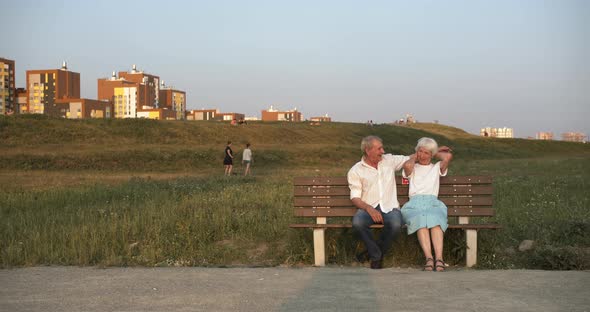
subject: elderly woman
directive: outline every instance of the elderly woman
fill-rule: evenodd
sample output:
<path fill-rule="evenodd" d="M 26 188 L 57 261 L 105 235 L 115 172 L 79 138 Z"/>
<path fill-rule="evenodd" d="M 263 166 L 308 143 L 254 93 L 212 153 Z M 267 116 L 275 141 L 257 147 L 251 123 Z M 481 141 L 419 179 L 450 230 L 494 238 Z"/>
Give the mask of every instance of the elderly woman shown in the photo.
<path fill-rule="evenodd" d="M 447 207 L 438 198 L 440 176 L 446 176 L 449 164 L 452 158 L 451 150 L 447 147 L 439 147 L 434 139 L 424 137 L 419 140 L 415 149 L 416 153 L 409 158 L 403 165 L 403 176 L 409 179 L 409 201 L 402 207 L 401 212 L 407 227 L 408 235 L 417 232 L 417 236 L 426 259 L 423 270 L 428 271 L 444 271 L 446 266 L 443 257 L 443 235 L 448 226 L 447 221 Z M 431 163 L 433 156 L 442 160 L 435 164 Z M 432 247 L 434 247 L 435 258 L 432 255 Z"/>

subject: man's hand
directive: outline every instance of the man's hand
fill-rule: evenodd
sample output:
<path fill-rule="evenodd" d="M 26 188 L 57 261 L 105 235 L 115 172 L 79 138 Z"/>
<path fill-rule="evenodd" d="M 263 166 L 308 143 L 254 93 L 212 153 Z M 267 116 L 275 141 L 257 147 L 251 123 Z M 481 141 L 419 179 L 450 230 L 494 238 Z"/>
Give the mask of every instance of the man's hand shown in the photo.
<path fill-rule="evenodd" d="M 358 208 L 366 211 L 375 223 L 383 223 L 383 218 L 380 212 L 378 211 L 370 205 L 364 202 L 359 198 L 355 198 L 357 197 L 351 199 L 352 203 Z"/>
<path fill-rule="evenodd" d="M 438 150 L 438 152 L 452 152 L 452 149 L 446 146 L 440 146 Z"/>
<path fill-rule="evenodd" d="M 383 218 L 380 212 L 375 209 L 376 208 L 371 207 L 366 209 L 366 212 L 371 216 L 372 220 L 376 223 L 383 223 Z"/>

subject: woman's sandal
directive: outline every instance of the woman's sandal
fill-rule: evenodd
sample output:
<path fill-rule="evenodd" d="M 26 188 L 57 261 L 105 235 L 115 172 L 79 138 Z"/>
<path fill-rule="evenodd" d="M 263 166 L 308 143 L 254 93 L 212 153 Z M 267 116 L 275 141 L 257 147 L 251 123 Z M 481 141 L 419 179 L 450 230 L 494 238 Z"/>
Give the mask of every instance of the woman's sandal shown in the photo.
<path fill-rule="evenodd" d="M 422 270 L 425 271 L 433 271 L 434 269 L 434 260 L 431 258 L 426 258 L 426 261 L 424 265 Z"/>
<path fill-rule="evenodd" d="M 438 258 L 435 262 L 436 265 L 435 266 L 434 271 L 437 272 L 444 272 L 447 266 L 448 266 L 443 260 L 439 259 Z"/>

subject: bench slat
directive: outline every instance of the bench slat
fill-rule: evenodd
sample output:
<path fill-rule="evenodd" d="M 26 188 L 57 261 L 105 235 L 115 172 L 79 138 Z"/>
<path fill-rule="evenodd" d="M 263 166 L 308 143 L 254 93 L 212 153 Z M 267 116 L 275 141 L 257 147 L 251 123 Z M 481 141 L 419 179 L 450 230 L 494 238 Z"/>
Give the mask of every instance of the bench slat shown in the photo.
<path fill-rule="evenodd" d="M 347 184 L 346 186 L 324 187 L 300 186 L 295 186 L 294 191 L 294 196 L 347 196 L 350 194 L 350 190 Z M 445 185 L 441 185 L 439 189 L 439 196 L 452 195 L 491 195 L 493 190 L 492 185 L 480 185 L 466 186 L 462 185 L 458 186 Z M 407 185 L 397 185 L 397 192 L 398 196 L 408 195 L 409 189 Z"/>
<path fill-rule="evenodd" d="M 295 216 L 304 217 L 351 217 L 355 215 L 357 211 L 357 207 L 341 207 L 339 208 L 295 208 L 294 211 Z M 465 216 L 474 217 L 491 217 L 495 215 L 495 209 L 491 208 L 449 208 L 447 212 L 449 217 Z"/>
<path fill-rule="evenodd" d="M 298 197 L 294 197 L 294 207 L 342 207 L 351 206 L 352 204 L 351 200 L 346 197 L 318 198 Z M 493 198 L 489 196 L 484 197 L 456 197 L 438 198 L 447 205 L 464 206 L 491 206 L 493 203 Z M 405 198 L 401 198 L 397 201 L 402 205 L 409 201 Z"/>
<path fill-rule="evenodd" d="M 454 229 L 498 229 L 503 227 L 498 224 L 449 224 L 447 228 Z M 289 227 L 294 228 L 352 228 L 352 224 L 290 224 Z M 383 228 L 383 224 L 375 224 L 370 227 L 373 228 Z"/>
<path fill-rule="evenodd" d="M 295 177 L 292 183 L 296 186 L 348 186 L 348 182 L 346 176 L 341 176 L 339 177 Z M 447 177 L 440 177 L 440 185 L 479 184 L 490 184 L 493 182 L 493 178 L 490 176 L 451 176 Z M 402 176 L 396 176 L 396 180 L 397 184 L 402 184 L 401 179 L 402 181 Z"/>

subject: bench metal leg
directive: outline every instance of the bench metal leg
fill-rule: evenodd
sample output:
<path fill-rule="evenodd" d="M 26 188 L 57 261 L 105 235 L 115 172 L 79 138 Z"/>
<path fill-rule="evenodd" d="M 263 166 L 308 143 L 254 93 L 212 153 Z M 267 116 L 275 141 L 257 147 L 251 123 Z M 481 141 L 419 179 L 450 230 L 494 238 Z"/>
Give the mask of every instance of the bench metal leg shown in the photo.
<path fill-rule="evenodd" d="M 466 256 L 466 266 L 469 267 L 476 265 L 477 261 L 477 230 L 473 229 L 466 229 L 466 243 L 467 247 Z M 459 224 L 469 224 L 470 217 L 459 217 Z"/>
<path fill-rule="evenodd" d="M 314 254 L 315 266 L 325 266 L 325 229 L 313 229 L 314 243 Z M 318 217 L 316 224 L 326 224 L 326 217 Z"/>

